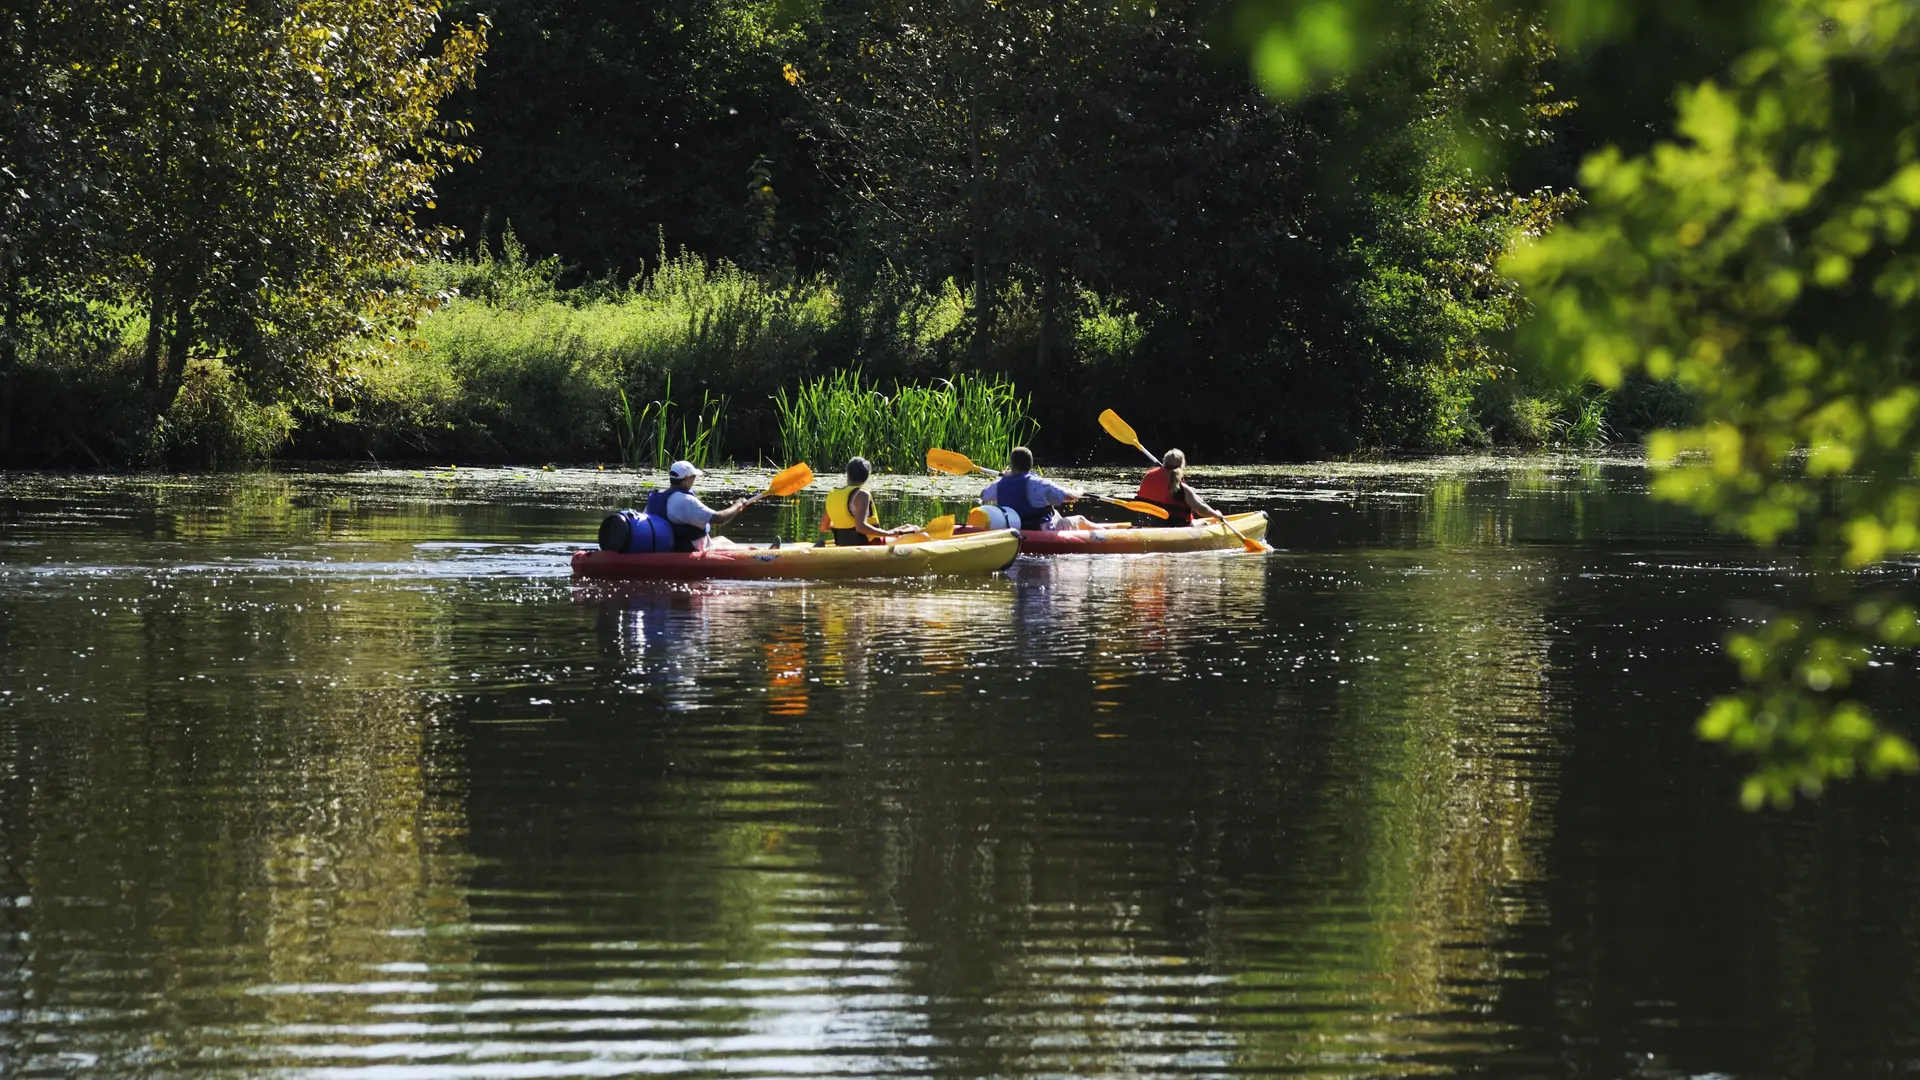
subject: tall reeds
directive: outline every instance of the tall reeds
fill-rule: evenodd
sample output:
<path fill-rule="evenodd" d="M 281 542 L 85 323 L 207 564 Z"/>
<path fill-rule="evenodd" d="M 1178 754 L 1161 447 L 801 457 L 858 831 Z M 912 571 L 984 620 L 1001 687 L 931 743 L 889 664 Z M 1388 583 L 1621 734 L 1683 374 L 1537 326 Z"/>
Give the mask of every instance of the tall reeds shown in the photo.
<path fill-rule="evenodd" d="M 677 407 L 671 398 L 672 376 L 668 372 L 662 397 L 635 407 L 624 388 L 618 390 L 614 424 L 620 460 L 630 466 L 650 465 L 662 470 L 674 460 L 683 458 L 702 468 L 717 462 L 724 443 L 728 397 L 703 390 L 700 404 L 692 413 L 680 413 L 677 429 L 672 423 L 672 411 Z"/>
<path fill-rule="evenodd" d="M 825 463 L 830 467 L 856 455 L 867 457 L 879 470 L 923 471 L 926 450 L 935 446 L 959 452 L 984 463 L 1001 463 L 1011 448 L 1029 440 L 1039 427 L 1030 414 L 1030 402 L 1004 380 L 962 375 L 927 386 L 896 385 L 889 396 L 877 384 L 867 385 L 859 368 L 842 370 L 801 385 L 791 395 L 782 388 L 774 396 L 782 460 Z"/>

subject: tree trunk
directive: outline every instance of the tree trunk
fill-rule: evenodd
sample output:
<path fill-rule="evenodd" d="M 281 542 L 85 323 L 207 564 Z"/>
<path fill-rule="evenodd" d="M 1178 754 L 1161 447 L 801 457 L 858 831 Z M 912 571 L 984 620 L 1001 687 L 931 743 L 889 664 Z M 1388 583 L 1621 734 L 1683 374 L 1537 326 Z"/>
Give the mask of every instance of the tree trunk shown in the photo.
<path fill-rule="evenodd" d="M 143 384 L 149 395 L 157 399 L 160 383 L 160 361 L 162 347 L 165 339 L 166 301 L 160 286 L 160 275 L 156 274 L 149 290 L 149 325 L 143 351 Z"/>
<path fill-rule="evenodd" d="M 5 460 L 10 449 L 11 419 L 14 395 L 14 374 L 17 351 L 17 335 L 19 327 L 20 280 L 14 274 L 10 252 L 5 265 L 6 295 L 4 317 L 4 329 L 0 331 L 0 463 Z"/>
<path fill-rule="evenodd" d="M 968 131 L 969 151 L 971 166 L 969 182 L 973 240 L 974 298 L 974 335 L 972 347 L 976 364 L 984 362 L 991 336 L 993 317 L 993 290 L 987 265 L 986 222 L 987 216 L 982 193 L 983 163 L 979 137 L 978 96 L 969 106 Z"/>
<path fill-rule="evenodd" d="M 174 314 L 172 332 L 168 341 L 167 356 L 166 385 L 171 388 L 178 386 L 184 373 L 185 362 L 192 342 L 195 325 L 192 303 L 185 301 L 177 302 Z"/>
<path fill-rule="evenodd" d="M 1049 370 L 1054 332 L 1056 297 L 1055 271 L 1049 262 L 1042 270 L 1038 297 L 1039 309 L 1039 320 L 1036 362 L 1036 369 L 1043 377 Z"/>

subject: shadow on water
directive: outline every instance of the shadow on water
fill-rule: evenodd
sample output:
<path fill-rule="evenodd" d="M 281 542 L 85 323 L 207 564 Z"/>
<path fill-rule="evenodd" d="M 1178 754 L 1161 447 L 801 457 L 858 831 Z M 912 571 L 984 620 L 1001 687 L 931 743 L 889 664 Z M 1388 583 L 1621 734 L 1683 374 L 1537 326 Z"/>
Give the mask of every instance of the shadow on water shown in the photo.
<path fill-rule="evenodd" d="M 1717 642 L 1740 605 L 1799 588 L 1794 562 L 1719 543 L 1691 519 L 1648 501 L 1636 466 L 1552 459 L 1403 469 L 1232 472 L 1226 497 L 1273 512 L 1277 554 L 1020 559 L 1006 574 L 932 582 L 585 586 L 566 578 L 565 552 L 635 486 L 632 477 L 508 470 L 195 480 L 10 478 L 0 494 L 0 1074 L 26 1076 L 1146 1075 L 1845 1076 L 1905 1071 L 1916 1051 L 1916 832 L 1910 785 L 1856 786 L 1793 816 L 1743 816 L 1731 804 L 1735 768 L 1687 734 L 1700 702 L 1730 679 Z M 881 503 L 888 519 L 964 506 L 965 488 L 910 480 Z M 820 490 L 744 520 L 742 538 L 799 534 L 819 516 Z M 1905 666 L 1881 680 L 1892 700 L 1914 683 Z"/>

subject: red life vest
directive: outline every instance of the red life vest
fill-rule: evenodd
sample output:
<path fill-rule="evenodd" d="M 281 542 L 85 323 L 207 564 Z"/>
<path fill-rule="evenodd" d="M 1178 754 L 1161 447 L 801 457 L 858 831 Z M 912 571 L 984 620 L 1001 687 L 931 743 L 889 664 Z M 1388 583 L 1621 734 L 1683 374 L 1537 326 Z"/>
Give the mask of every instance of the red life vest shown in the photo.
<path fill-rule="evenodd" d="M 1146 474 L 1138 488 L 1136 498 L 1164 508 L 1169 512 L 1168 525 L 1190 526 L 1193 519 L 1191 510 L 1182 494 L 1182 484 L 1178 484 L 1166 468 L 1157 466 Z"/>

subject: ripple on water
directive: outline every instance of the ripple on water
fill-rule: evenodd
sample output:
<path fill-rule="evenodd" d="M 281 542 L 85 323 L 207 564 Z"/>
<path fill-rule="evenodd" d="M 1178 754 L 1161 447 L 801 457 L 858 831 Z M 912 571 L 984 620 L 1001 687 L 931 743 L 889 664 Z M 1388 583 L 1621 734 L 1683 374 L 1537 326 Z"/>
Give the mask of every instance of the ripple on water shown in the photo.
<path fill-rule="evenodd" d="M 1538 460 L 1215 472 L 1232 499 L 1271 510 L 1280 555 L 1031 559 L 975 581 L 605 587 L 563 582 L 567 553 L 646 478 L 587 470 L 403 470 L 195 481 L 28 479 L 0 493 L 0 1075 L 509 1078 L 519 1076 L 1606 1075 L 1773 1075 L 1784 1060 L 1833 1076 L 1912 1058 L 1917 826 L 1897 794 L 1783 822 L 1730 810 L 1728 769 L 1688 734 L 1700 701 L 1726 680 L 1719 641 L 1755 598 L 1812 586 L 1791 559 L 1725 547 L 1651 502 L 1631 463 Z M 762 505 L 737 528 L 750 539 L 818 514 L 818 490 L 786 517 Z M 900 477 L 885 498 L 963 498 L 969 485 Z M 714 487 L 751 490 L 765 475 L 741 470 Z"/>

